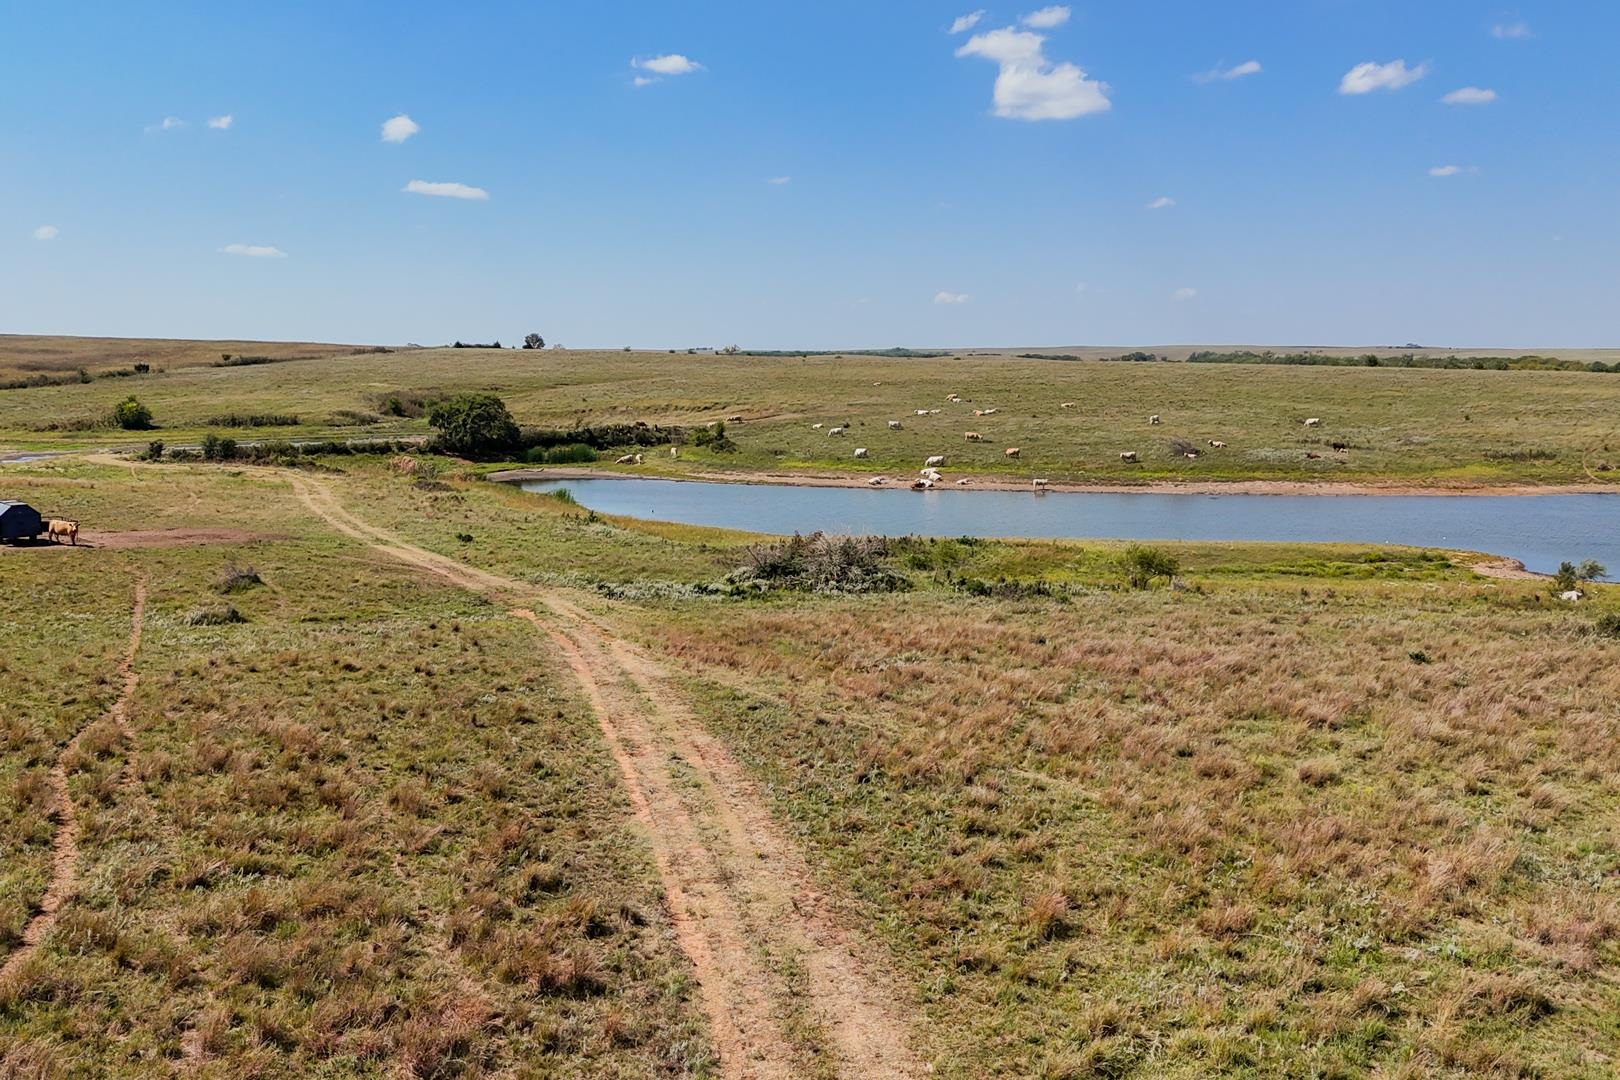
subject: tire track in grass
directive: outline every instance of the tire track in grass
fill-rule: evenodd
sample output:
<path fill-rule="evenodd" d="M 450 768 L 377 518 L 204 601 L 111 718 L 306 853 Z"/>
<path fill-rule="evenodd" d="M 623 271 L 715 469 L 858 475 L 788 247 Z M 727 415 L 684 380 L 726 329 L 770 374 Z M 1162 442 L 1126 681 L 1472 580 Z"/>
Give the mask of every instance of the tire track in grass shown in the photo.
<path fill-rule="evenodd" d="M 59 753 L 49 775 L 58 824 L 52 843 L 51 875 L 38 910 L 25 927 L 18 945 L 0 968 L 0 983 L 10 979 L 36 951 L 56 922 L 61 908 L 73 894 L 77 886 L 79 824 L 68 786 L 67 762 L 92 724 L 86 724 L 77 731 Z M 142 578 L 136 584 L 133 604 L 132 625 L 126 649 L 116 669 L 123 682 L 119 695 L 103 716 L 114 721 L 126 743 L 130 740 L 131 731 L 128 720 L 128 705 L 140 678 L 132 666 L 141 642 L 142 624 L 147 593 L 147 582 Z"/>
<path fill-rule="evenodd" d="M 802 855 L 771 818 L 751 781 L 722 745 L 699 726 L 657 661 L 623 641 L 610 626 L 561 593 L 490 573 L 421 548 L 353 516 L 319 480 L 295 475 L 289 478 L 303 503 L 336 529 L 398 560 L 501 602 L 548 635 L 584 691 L 622 778 L 635 816 L 648 835 L 677 941 L 693 967 L 724 1077 L 745 1078 L 790 1077 L 829 1072 L 862 1080 L 921 1076 L 926 1071 L 909 1048 L 909 1031 L 892 996 L 857 958 L 857 944 L 836 919 Z"/>

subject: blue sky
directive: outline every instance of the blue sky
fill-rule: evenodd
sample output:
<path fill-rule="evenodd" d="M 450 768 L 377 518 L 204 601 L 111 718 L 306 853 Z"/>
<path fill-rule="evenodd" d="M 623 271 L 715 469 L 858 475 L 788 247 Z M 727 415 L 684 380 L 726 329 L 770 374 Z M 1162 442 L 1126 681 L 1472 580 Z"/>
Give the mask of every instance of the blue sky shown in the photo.
<path fill-rule="evenodd" d="M 517 338 L 532 328 L 570 347 L 1024 345 L 1199 342 L 1476 345 L 1520 348 L 1620 344 L 1620 131 L 1619 4 L 1559 2 L 1508 6 L 1459 0 L 1168 0 L 1004 7 L 961 4 L 874 2 L 653 4 L 616 4 L 0 4 L 0 332 L 431 342 Z"/>

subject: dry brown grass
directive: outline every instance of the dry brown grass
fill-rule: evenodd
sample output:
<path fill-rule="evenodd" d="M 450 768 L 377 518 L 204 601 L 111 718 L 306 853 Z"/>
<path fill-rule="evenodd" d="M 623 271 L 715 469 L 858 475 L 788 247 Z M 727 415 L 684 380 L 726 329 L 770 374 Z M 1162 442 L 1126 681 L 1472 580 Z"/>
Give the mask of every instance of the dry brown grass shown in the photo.
<path fill-rule="evenodd" d="M 666 618 L 656 640 L 697 669 L 727 672 L 707 715 L 779 796 L 779 805 L 879 925 L 929 997 L 929 1026 L 947 1046 L 945 1075 L 1255 1075 L 1460 1074 L 1600 1076 L 1620 1049 L 1610 1024 L 1620 929 L 1609 883 L 1620 833 L 1620 664 L 1567 613 L 1543 611 L 1511 591 L 1415 585 L 1370 587 L 1331 596 L 1257 586 L 1222 587 L 1207 595 L 1094 593 L 1063 604 L 909 598 L 746 608 L 718 621 L 698 612 Z M 1418 644 L 1435 658 L 1428 666 L 1406 659 Z"/>

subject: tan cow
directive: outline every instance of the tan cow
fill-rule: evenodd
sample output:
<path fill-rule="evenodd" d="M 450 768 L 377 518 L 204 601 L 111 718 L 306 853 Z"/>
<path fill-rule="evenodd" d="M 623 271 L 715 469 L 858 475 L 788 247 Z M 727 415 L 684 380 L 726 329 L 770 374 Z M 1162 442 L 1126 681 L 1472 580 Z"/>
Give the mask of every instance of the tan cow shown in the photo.
<path fill-rule="evenodd" d="M 67 540 L 75 547 L 79 529 L 79 522 L 57 519 L 50 519 L 47 523 L 47 538 L 53 542 Z"/>
<path fill-rule="evenodd" d="M 1004 450 L 1004 456 L 1010 459 L 1017 459 L 1021 457 L 1021 448 L 1017 447 L 1009 447 Z"/>
<path fill-rule="evenodd" d="M 1149 416 L 1148 421 L 1150 425 L 1158 425 L 1162 423 L 1160 414 L 1153 414 Z"/>
<path fill-rule="evenodd" d="M 983 438 L 982 434 L 976 431 L 969 431 L 965 433 L 965 441 L 972 442 L 980 442 Z"/>

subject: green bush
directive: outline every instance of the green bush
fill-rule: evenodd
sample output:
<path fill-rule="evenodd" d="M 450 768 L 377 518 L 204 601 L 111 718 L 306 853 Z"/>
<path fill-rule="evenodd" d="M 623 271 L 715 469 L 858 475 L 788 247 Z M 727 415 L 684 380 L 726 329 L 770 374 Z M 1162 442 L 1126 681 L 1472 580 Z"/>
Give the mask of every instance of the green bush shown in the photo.
<path fill-rule="evenodd" d="M 547 448 L 541 447 L 533 447 L 524 452 L 524 461 L 533 464 L 569 464 L 592 463 L 598 460 L 597 450 L 583 443 L 572 443 L 566 445 Z"/>
<path fill-rule="evenodd" d="M 728 437 L 726 430 L 725 423 L 723 420 L 692 430 L 686 439 L 690 445 L 706 448 L 719 452 L 731 452 L 737 449 L 735 442 Z"/>
<path fill-rule="evenodd" d="M 427 410 L 428 424 L 439 431 L 438 448 L 450 453 L 474 457 L 489 457 L 509 452 L 519 444 L 519 429 L 501 398 L 490 393 L 463 393 L 447 400 L 432 403 Z"/>
<path fill-rule="evenodd" d="M 1179 561 L 1168 553 L 1154 547 L 1132 544 L 1126 548 L 1119 558 L 1118 563 L 1128 585 L 1134 589 L 1148 589 L 1157 578 L 1173 579 L 1180 569 Z"/>
<path fill-rule="evenodd" d="M 154 427 L 152 411 L 131 395 L 114 407 L 112 417 L 114 425 L 126 430 L 148 430 Z"/>
<path fill-rule="evenodd" d="M 1620 639 L 1620 612 L 1608 612 L 1599 616 L 1594 623 L 1594 630 L 1598 635 L 1609 638 Z"/>

